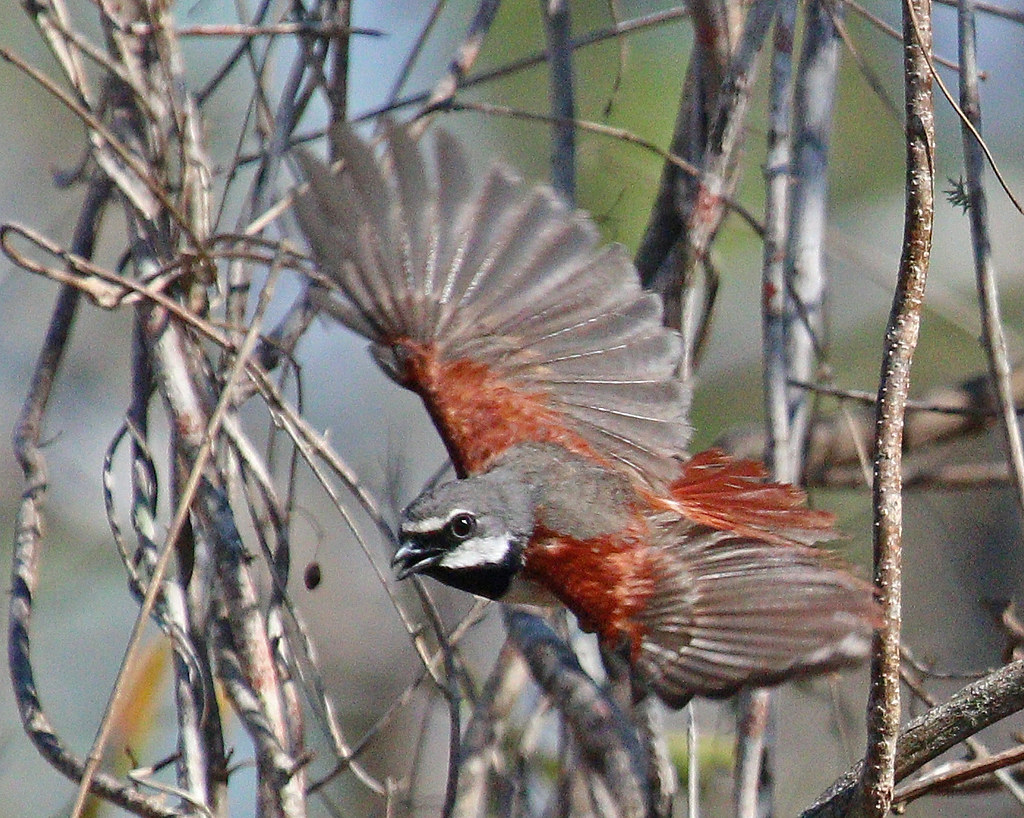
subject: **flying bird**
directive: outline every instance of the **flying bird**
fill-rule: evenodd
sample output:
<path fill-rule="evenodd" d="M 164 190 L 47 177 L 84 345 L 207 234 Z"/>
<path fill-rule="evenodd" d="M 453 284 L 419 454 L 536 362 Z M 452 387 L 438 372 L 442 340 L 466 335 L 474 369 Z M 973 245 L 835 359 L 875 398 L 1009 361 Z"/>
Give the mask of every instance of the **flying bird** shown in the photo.
<path fill-rule="evenodd" d="M 404 126 L 384 123 L 379 147 L 364 141 L 346 124 L 331 130 L 333 167 L 301 154 L 307 184 L 296 192 L 296 216 L 328 285 L 314 295 L 332 317 L 369 340 L 374 358 L 393 380 L 420 395 L 446 447 L 458 478 L 424 492 L 402 513 L 395 564 L 399 579 L 418 573 L 488 599 L 563 605 L 609 649 L 625 651 L 641 686 L 675 707 L 698 695 L 714 697 L 857 663 L 865 656 L 880 615 L 870 586 L 846 572 L 814 543 L 833 536 L 832 515 L 808 508 L 799 488 L 767 481 L 763 466 L 712 450 L 689 457 L 688 386 L 680 380 L 681 340 L 663 325 L 660 296 L 643 290 L 634 266 L 621 246 L 604 246 L 589 216 L 571 209 L 548 187 L 528 185 L 501 163 L 475 174 L 458 139 L 438 131 L 432 158 Z"/>

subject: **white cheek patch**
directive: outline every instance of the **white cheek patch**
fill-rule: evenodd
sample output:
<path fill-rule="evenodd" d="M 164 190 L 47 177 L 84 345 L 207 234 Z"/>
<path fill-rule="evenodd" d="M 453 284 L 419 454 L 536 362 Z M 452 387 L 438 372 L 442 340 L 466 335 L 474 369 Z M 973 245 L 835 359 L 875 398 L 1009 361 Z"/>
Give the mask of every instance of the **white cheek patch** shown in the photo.
<path fill-rule="evenodd" d="M 467 541 L 449 552 L 437 563 L 438 567 L 453 569 L 470 568 L 502 564 L 509 551 L 509 542 L 507 538 L 502 536 L 491 536 L 489 537 L 477 537 Z"/>

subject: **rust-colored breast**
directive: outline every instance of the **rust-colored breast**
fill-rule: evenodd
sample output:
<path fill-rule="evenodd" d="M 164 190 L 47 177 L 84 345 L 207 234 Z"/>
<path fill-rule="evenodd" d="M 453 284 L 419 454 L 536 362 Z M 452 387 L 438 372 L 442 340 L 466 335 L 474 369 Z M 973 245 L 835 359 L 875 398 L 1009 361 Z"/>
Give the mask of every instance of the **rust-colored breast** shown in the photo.
<path fill-rule="evenodd" d="M 566 425 L 564 417 L 551 408 L 545 393 L 522 391 L 485 364 L 467 359 L 448 361 L 439 356 L 435 345 L 403 340 L 392 343 L 403 363 L 403 384 L 421 396 L 460 476 L 483 472 L 510 446 L 527 441 L 554 443 L 578 454 L 593 458 L 597 455 L 586 441 Z"/>
<path fill-rule="evenodd" d="M 654 590 L 653 567 L 648 546 L 646 524 L 638 519 L 622 532 L 586 540 L 579 540 L 538 526 L 526 550 L 523 577 L 539 584 L 552 593 L 575 614 L 583 630 L 597 632 L 607 647 L 617 647 L 624 638 L 628 639 L 635 660 L 644 632 L 639 616 Z"/>

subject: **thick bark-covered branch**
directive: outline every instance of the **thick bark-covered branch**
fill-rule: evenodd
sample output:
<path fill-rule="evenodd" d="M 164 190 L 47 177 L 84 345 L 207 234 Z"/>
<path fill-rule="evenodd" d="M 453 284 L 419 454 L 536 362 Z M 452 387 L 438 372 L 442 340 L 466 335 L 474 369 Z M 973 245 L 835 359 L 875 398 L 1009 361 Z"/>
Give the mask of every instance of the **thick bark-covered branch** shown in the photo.
<path fill-rule="evenodd" d="M 621 816 L 646 816 L 648 808 L 647 773 L 648 762 L 633 726 L 610 697 L 603 693 L 581 666 L 569 647 L 538 616 L 510 606 L 505 607 L 505 621 L 511 640 L 523 654 L 534 678 L 564 717 L 583 759 L 605 785 Z"/>
<path fill-rule="evenodd" d="M 877 408 L 874 459 L 874 579 L 883 611 L 883 626 L 875 638 L 867 719 L 868 743 L 861 786 L 861 805 L 864 815 L 882 818 L 890 808 L 895 771 L 896 743 L 900 725 L 900 658 L 902 562 L 902 455 L 905 406 L 909 392 L 911 367 L 918 339 L 931 250 L 934 213 L 934 116 L 928 59 L 931 49 L 931 0 L 904 0 L 904 71 L 906 106 L 906 193 L 904 235 L 897 285 L 885 338 Z"/>

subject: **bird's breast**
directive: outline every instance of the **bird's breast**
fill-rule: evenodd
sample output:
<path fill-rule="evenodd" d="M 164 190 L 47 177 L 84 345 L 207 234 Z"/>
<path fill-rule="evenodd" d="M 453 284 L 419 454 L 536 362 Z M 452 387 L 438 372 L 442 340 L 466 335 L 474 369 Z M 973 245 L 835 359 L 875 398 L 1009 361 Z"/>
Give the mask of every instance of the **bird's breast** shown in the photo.
<path fill-rule="evenodd" d="M 646 527 L 639 519 L 619 531 L 582 540 L 541 526 L 535 530 L 524 554 L 523 578 L 536 583 L 552 594 L 575 614 L 584 630 L 597 633 L 607 647 L 617 647 L 625 637 L 634 652 L 638 651 L 644 632 L 640 615 L 654 590 L 653 565 L 649 548 Z"/>

